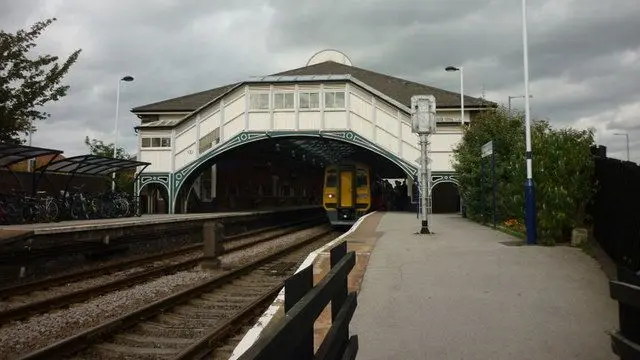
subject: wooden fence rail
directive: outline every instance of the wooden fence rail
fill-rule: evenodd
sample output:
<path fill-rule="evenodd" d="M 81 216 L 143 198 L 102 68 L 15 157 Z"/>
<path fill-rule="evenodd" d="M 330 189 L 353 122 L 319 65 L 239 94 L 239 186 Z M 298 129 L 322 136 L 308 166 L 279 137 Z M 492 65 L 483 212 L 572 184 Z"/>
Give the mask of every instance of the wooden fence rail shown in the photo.
<path fill-rule="evenodd" d="M 348 286 L 347 277 L 354 266 L 356 257 L 354 252 L 346 252 L 347 244 L 344 242 L 330 250 L 331 271 L 314 287 L 313 283 L 313 265 L 309 266 L 295 274 L 285 281 L 285 318 L 275 326 L 274 330 L 260 339 L 238 359 L 243 360 L 289 359 L 304 360 L 317 359 L 328 360 L 352 360 L 356 358 L 358 347 L 358 340 L 357 335 L 349 336 L 349 324 L 357 305 L 357 296 L 355 292 L 348 293 Z M 332 324 L 317 352 L 314 355 L 314 323 L 330 301 Z"/>
<path fill-rule="evenodd" d="M 610 281 L 610 296 L 619 303 L 619 330 L 611 334 L 612 348 L 614 353 L 618 355 L 621 360 L 625 360 L 640 359 L 640 274 L 631 271 L 619 265 L 618 270 L 618 279 Z"/>

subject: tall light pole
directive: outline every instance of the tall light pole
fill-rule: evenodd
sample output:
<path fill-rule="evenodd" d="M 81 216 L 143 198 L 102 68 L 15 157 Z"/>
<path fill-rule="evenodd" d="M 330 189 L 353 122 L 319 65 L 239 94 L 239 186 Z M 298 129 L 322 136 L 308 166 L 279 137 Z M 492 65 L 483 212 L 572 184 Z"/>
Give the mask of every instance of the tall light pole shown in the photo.
<path fill-rule="evenodd" d="M 118 128 L 119 109 L 120 91 L 120 86 L 122 82 L 130 82 L 135 79 L 131 76 L 127 75 L 119 79 L 117 87 L 116 109 L 115 120 L 115 132 L 114 141 L 113 158 L 116 158 L 117 154 Z M 112 191 L 116 190 L 115 189 L 115 171 L 112 175 Z"/>
<path fill-rule="evenodd" d="M 33 172 L 35 165 L 34 163 L 36 158 L 30 158 L 27 163 L 28 171 L 29 172 Z M 33 128 L 30 128 L 28 134 L 28 146 L 32 146 L 32 138 Z"/>
<path fill-rule="evenodd" d="M 524 187 L 525 195 L 525 213 L 526 241 L 528 245 L 536 244 L 536 217 L 535 194 L 535 190 L 532 171 L 532 155 L 531 134 L 530 111 L 529 82 L 528 48 L 527 29 L 526 6 L 526 0 L 522 0 L 522 28 L 523 50 L 524 82 L 525 118 L 525 141 L 526 151 L 525 155 L 526 161 L 526 179 Z"/>
<path fill-rule="evenodd" d="M 461 125 L 464 125 L 464 74 L 463 67 L 461 67 L 449 66 L 444 69 L 448 72 L 451 72 L 460 71 L 460 99 L 461 117 L 460 122 L 461 120 Z"/>
<path fill-rule="evenodd" d="M 514 99 L 518 98 L 522 98 L 526 97 L 523 95 L 519 95 L 521 96 L 508 96 L 508 112 L 511 113 L 511 100 Z M 533 98 L 533 95 L 529 95 L 529 98 Z"/>
<path fill-rule="evenodd" d="M 421 148 L 420 167 L 419 182 L 420 188 L 421 220 L 421 225 L 420 234 L 431 234 L 429 227 L 429 217 L 431 210 L 430 183 L 429 156 L 429 136 L 436 130 L 435 125 L 436 101 L 434 95 L 415 95 L 411 97 L 411 104 L 412 132 L 418 134 Z"/>
<path fill-rule="evenodd" d="M 614 135 L 626 136 L 626 147 L 627 157 L 627 161 L 630 161 L 629 141 L 629 134 L 627 133 L 614 133 Z"/>

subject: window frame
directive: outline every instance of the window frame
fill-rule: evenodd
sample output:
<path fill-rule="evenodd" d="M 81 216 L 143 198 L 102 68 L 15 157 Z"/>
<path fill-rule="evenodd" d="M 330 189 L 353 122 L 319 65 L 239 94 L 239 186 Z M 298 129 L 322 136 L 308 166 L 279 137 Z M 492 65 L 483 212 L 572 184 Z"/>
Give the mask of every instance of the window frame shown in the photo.
<path fill-rule="evenodd" d="M 166 150 L 171 149 L 171 136 L 140 136 L 140 149 L 151 150 L 155 150 L 159 149 Z M 148 146 L 144 146 L 145 140 L 149 141 L 148 142 Z"/>
<path fill-rule="evenodd" d="M 312 90 L 304 90 L 302 91 L 298 91 L 298 103 L 297 105 L 300 110 L 305 111 L 309 111 L 320 110 L 322 105 L 321 102 L 321 93 L 320 91 Z M 301 96 L 303 95 L 307 95 L 308 97 L 308 102 L 309 106 L 307 107 L 303 107 L 302 105 L 302 101 Z M 311 100 L 312 94 L 318 95 L 317 96 L 317 107 L 313 107 L 312 105 L 312 101 Z"/>
<path fill-rule="evenodd" d="M 330 90 L 324 92 L 323 100 L 324 102 L 324 108 L 330 110 L 341 110 L 346 109 L 346 91 L 344 90 Z M 336 102 L 336 94 L 342 94 L 342 106 L 335 106 Z M 329 95 L 333 95 L 333 100 L 331 104 L 326 100 Z"/>
<path fill-rule="evenodd" d="M 296 97 L 294 91 L 273 91 L 272 106 L 274 111 L 295 111 L 296 107 Z M 291 107 L 278 107 L 278 103 L 276 99 L 278 96 L 282 96 L 283 106 L 286 106 L 286 97 L 289 96 L 291 97 Z"/>
<path fill-rule="evenodd" d="M 248 101 L 249 101 L 248 107 L 249 111 L 260 112 L 265 112 L 270 110 L 272 106 L 270 93 L 265 91 L 257 91 L 253 92 L 250 92 Z M 260 107 L 256 108 L 253 107 L 254 103 L 252 100 L 254 96 L 258 96 L 261 98 L 265 96 L 267 100 L 267 104 L 265 108 Z"/>

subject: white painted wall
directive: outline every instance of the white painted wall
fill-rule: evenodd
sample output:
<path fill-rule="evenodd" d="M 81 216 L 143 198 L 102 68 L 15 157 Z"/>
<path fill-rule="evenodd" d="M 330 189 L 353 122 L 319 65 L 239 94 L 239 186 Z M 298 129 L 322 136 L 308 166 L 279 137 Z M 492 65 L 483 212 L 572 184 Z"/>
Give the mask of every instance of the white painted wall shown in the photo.
<path fill-rule="evenodd" d="M 413 164 L 418 165 L 416 161 L 420 156 L 419 137 L 411 131 L 411 120 L 410 115 L 399 111 L 382 99 L 376 98 L 365 90 L 357 86 L 350 85 L 351 123 L 353 130 Z M 446 128 L 438 128 L 438 132 L 431 136 L 431 151 L 435 152 L 432 157 L 432 171 L 454 171 L 451 162 L 454 148 L 461 139 L 460 126 L 450 126 Z M 436 116 L 460 117 L 460 111 L 438 111 Z M 465 112 L 465 119 L 469 118 L 469 114 Z"/>
<path fill-rule="evenodd" d="M 358 86 L 330 83 L 331 84 L 267 85 L 244 86 L 237 89 L 219 101 L 201 110 L 199 114 L 193 114 L 175 128 L 175 171 L 198 158 L 199 140 L 215 129 L 219 129 L 220 144 L 245 130 L 314 130 L 318 129 L 333 130 L 343 130 L 350 124 L 352 130 L 374 143 L 416 165 L 416 159 L 420 156 L 418 136 L 411 132 L 410 116 Z M 299 109 L 296 95 L 296 108 L 292 110 L 249 110 L 248 94 L 252 92 L 303 91 L 325 91 L 349 89 L 345 101 L 348 109 L 325 109 L 322 105 L 319 110 Z M 452 150 L 461 139 L 460 127 L 450 125 L 431 136 L 432 164 L 432 171 L 452 171 L 451 160 Z M 142 160 L 153 163 L 146 171 L 171 171 L 171 149 L 153 150 L 138 149 Z M 171 130 L 151 130 L 141 129 L 141 135 L 171 135 Z M 438 110 L 437 115 L 459 119 L 459 110 Z M 184 114 L 160 115 L 162 120 L 173 120 L 185 118 Z M 470 119 L 467 112 L 465 118 Z"/>
<path fill-rule="evenodd" d="M 437 105 L 436 103 L 437 115 L 438 116 L 447 117 L 451 118 L 460 119 L 460 109 L 452 109 L 454 110 L 449 109 L 443 110 L 445 109 L 437 109 Z M 470 113 L 467 111 L 465 111 L 464 118 L 465 122 L 471 121 L 470 120 Z"/>
<path fill-rule="evenodd" d="M 176 151 L 175 160 L 175 170 L 179 169 L 183 167 L 192 161 L 197 160 L 196 149 L 197 144 L 193 143 L 191 145 L 181 151 Z"/>
<path fill-rule="evenodd" d="M 147 150 L 139 152 L 140 156 L 140 161 L 152 163 L 145 170 L 145 172 L 171 172 L 171 148 L 166 149 L 158 150 Z"/>
<path fill-rule="evenodd" d="M 432 161 L 431 166 L 431 172 L 442 171 L 453 171 L 453 152 L 433 152 L 429 155 Z"/>
<path fill-rule="evenodd" d="M 184 125 L 181 130 L 179 127 L 176 132 L 176 153 L 178 153 L 193 145 L 196 139 L 196 124 L 193 122 L 189 122 L 189 127 L 185 129 Z M 182 132 L 179 131 L 182 130 Z"/>
<path fill-rule="evenodd" d="M 200 136 L 201 138 L 220 126 L 221 112 L 218 105 L 216 107 L 212 109 L 208 109 L 200 114 Z"/>

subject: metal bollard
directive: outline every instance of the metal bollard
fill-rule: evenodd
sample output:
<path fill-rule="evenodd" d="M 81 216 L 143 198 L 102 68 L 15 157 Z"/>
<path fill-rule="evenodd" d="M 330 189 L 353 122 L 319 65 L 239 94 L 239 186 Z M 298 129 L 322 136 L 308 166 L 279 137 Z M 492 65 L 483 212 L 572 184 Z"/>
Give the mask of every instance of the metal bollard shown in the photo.
<path fill-rule="evenodd" d="M 224 226 L 218 222 L 207 222 L 203 224 L 202 232 L 203 242 L 203 258 L 201 262 L 201 267 L 207 269 L 217 269 L 220 267 L 221 263 L 218 257 L 223 251 L 222 243 L 223 239 L 223 232 Z"/>

